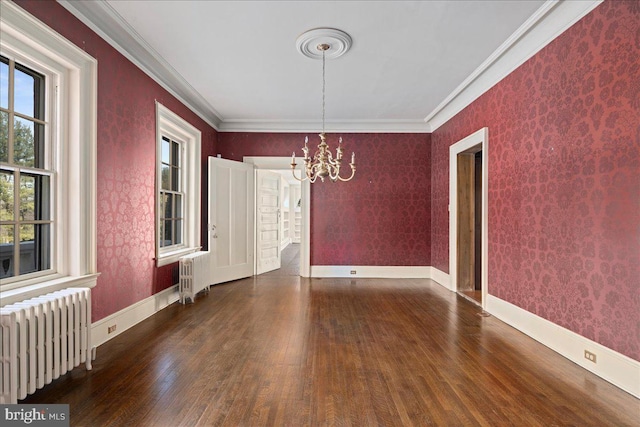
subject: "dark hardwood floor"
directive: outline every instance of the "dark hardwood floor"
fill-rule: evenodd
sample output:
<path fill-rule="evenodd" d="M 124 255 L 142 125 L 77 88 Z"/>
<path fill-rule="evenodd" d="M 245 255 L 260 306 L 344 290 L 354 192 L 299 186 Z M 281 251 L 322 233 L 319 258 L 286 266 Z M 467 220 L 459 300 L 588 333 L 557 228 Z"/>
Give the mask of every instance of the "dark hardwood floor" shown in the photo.
<path fill-rule="evenodd" d="M 290 276 L 260 276 L 213 287 L 208 295 L 199 295 L 194 304 L 182 305 L 176 303 L 99 347 L 92 372 L 79 368 L 24 400 L 31 403 L 70 403 L 71 426 L 322 426 L 327 425 L 382 426 L 639 426 L 640 408 L 638 400 L 562 357 L 495 318 L 482 316 L 480 307 L 428 280 L 344 279 L 306 279 Z"/>

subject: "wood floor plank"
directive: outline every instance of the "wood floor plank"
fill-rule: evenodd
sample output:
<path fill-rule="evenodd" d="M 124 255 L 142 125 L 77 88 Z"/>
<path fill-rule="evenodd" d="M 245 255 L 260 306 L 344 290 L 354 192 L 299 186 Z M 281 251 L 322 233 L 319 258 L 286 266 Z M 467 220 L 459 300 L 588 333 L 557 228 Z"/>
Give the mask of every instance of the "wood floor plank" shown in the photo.
<path fill-rule="evenodd" d="M 470 426 L 640 426 L 640 401 L 571 362 L 493 317 L 483 317 L 476 305 L 428 280 L 344 279 L 305 279 L 294 276 L 272 274 L 214 286 L 208 294 L 198 295 L 194 304 L 172 305 L 101 346 L 91 372 L 79 368 L 24 400 L 29 403 L 70 403 L 72 426 Z"/>

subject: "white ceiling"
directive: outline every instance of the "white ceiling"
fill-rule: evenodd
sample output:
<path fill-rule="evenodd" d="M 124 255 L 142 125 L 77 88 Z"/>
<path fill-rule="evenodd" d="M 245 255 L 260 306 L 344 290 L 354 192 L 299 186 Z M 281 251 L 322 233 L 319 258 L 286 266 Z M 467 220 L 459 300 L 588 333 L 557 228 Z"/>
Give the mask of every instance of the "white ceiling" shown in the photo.
<path fill-rule="evenodd" d="M 343 57 L 327 61 L 326 112 L 328 130 L 430 131 L 433 127 L 424 121 L 434 115 L 489 63 L 493 62 L 556 6 L 542 0 L 426 1 L 141 1 L 74 2 L 61 0 L 62 4 L 110 41 L 217 128 L 223 130 L 318 130 L 321 117 L 321 62 L 304 57 L 296 50 L 295 41 L 301 33 L 316 27 L 333 27 L 348 32 L 354 41 L 351 49 Z"/>

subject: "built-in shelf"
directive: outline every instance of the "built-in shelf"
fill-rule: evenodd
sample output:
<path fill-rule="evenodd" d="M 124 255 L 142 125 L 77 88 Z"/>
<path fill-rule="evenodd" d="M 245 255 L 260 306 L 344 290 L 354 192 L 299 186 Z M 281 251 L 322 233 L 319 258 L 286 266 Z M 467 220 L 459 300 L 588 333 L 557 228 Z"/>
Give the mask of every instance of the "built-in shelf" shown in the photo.
<path fill-rule="evenodd" d="M 301 229 L 301 209 L 299 205 L 301 198 L 301 189 L 300 185 L 292 185 L 290 191 L 291 197 L 291 201 L 293 208 L 293 215 L 292 219 L 293 223 L 293 227 L 291 237 L 293 243 L 300 243 Z"/>

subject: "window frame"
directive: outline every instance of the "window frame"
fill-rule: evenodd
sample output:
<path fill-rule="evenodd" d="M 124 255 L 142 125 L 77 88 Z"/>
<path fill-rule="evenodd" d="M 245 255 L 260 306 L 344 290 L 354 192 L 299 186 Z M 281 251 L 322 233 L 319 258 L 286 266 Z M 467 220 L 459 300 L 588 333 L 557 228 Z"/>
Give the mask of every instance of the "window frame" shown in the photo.
<path fill-rule="evenodd" d="M 26 66 L 44 74 L 54 76 L 51 82 L 56 84 L 55 96 L 47 100 L 48 120 L 51 124 L 47 146 L 56 148 L 50 152 L 50 169 L 54 171 L 51 186 L 52 207 L 51 216 L 57 220 L 52 232 L 53 245 L 51 262 L 53 272 L 19 280 L 3 280 L 0 284 L 0 307 L 49 292 L 74 286 L 94 287 L 97 282 L 97 237 L 96 217 L 97 161 L 97 63 L 95 59 L 12 2 L 0 1 L 0 53 Z"/>
<path fill-rule="evenodd" d="M 156 101 L 156 154 L 155 239 L 156 265 L 159 267 L 177 262 L 180 257 L 201 249 L 200 240 L 201 210 L 201 132 L 162 104 Z M 182 229 L 182 243 L 160 248 L 161 232 L 160 222 L 161 218 L 160 206 L 162 185 L 161 179 L 162 153 L 162 141 L 163 135 L 181 144 L 181 156 L 180 174 L 181 190 L 183 194 L 182 211 L 183 222 Z"/>

